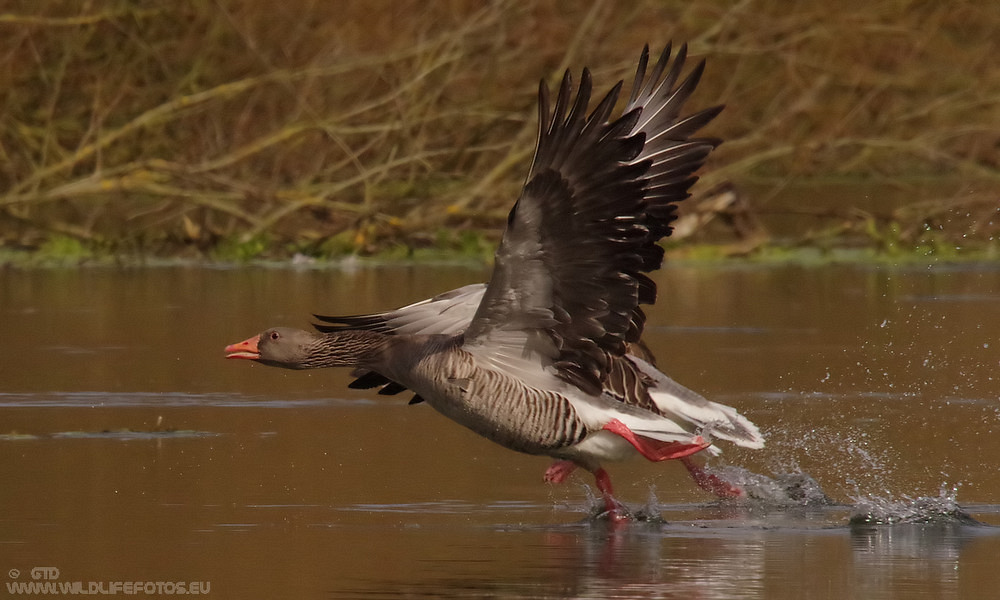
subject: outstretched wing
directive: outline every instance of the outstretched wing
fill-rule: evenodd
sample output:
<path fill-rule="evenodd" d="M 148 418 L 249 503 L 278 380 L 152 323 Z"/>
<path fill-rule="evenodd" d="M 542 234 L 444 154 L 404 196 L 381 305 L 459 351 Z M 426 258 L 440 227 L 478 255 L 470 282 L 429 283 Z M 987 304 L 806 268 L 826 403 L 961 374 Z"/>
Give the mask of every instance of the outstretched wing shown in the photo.
<path fill-rule="evenodd" d="M 337 331 L 362 329 L 376 331 L 392 335 L 402 334 L 407 335 L 433 334 L 456 335 L 462 334 L 469 325 L 480 303 L 487 285 L 479 283 L 467 285 L 403 307 L 380 313 L 344 316 L 313 316 L 324 323 L 313 324 L 315 329 L 325 333 Z M 375 372 L 358 369 L 354 374 L 356 378 L 348 387 L 359 389 L 382 388 L 377 392 L 381 395 L 395 395 L 407 389 Z M 649 349 L 641 342 L 629 345 L 629 354 L 639 357 L 649 363 L 654 363 L 655 359 Z"/>
<path fill-rule="evenodd" d="M 639 341 L 645 318 L 639 304 L 655 302 L 656 286 L 645 274 L 660 267 L 664 252 L 657 242 L 669 234 L 677 203 L 687 197 L 694 173 L 719 141 L 690 136 L 719 113 L 721 106 L 680 119 L 680 111 L 697 84 L 703 69 L 702 62 L 678 85 L 687 50 L 682 47 L 670 69 L 670 47 L 666 48 L 648 81 L 645 77 L 649 49 L 643 51 L 626 112 L 616 120 L 609 119 L 623 84 L 617 84 L 587 116 L 593 81 L 586 69 L 574 101 L 570 73 L 565 74 L 551 113 L 547 87 L 542 83 L 539 93 L 539 133 L 535 155 L 522 193 L 508 217 L 507 228 L 497 252 L 494 273 L 465 337 L 465 348 L 508 369 L 530 355 L 540 356 L 557 376 L 593 394 L 599 394 L 613 357 L 625 355 L 627 343 Z"/>
<path fill-rule="evenodd" d="M 341 316 L 331 316 L 313 315 L 325 324 L 314 324 L 317 331 L 328 332 L 349 329 L 364 329 L 393 334 L 415 335 L 438 334 L 456 335 L 461 333 L 467 328 L 479 305 L 486 288 L 486 284 L 470 284 L 400 308 L 380 313 L 365 315 Z"/>
<path fill-rule="evenodd" d="M 313 325 L 317 330 L 325 333 L 337 331 L 362 329 L 397 335 L 431 335 L 435 334 L 458 335 L 465 331 L 476 312 L 486 288 L 486 284 L 470 284 L 400 308 L 384 312 L 364 315 L 338 316 L 313 315 L 323 323 Z M 407 389 L 403 386 L 373 371 L 359 370 L 354 372 L 355 379 L 348 387 L 359 389 L 380 388 L 379 395 L 395 395 Z M 415 396 L 411 403 L 420 402 L 419 396 Z"/>

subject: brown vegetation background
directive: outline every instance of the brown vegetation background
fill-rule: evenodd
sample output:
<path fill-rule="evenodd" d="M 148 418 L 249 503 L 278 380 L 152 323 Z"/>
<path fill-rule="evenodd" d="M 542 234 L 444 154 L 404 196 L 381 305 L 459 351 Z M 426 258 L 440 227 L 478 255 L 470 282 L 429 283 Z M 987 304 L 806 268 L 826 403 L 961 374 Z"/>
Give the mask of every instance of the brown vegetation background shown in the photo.
<path fill-rule="evenodd" d="M 793 2 L 781 0 L 596 2 L 297 0 L 190 1 L 8 0 L 0 6 L 0 246 L 35 249 L 71 243 L 108 252 L 222 256 L 366 253 L 431 246 L 475 251 L 492 243 L 518 190 L 534 144 L 537 79 L 555 81 L 564 69 L 592 68 L 599 90 L 630 77 L 643 43 L 657 52 L 667 41 L 688 42 L 693 55 L 709 62 L 691 109 L 725 102 L 727 109 L 707 132 L 725 139 L 698 187 L 702 193 L 724 183 L 748 196 L 750 211 L 809 215 L 808 231 L 855 232 L 914 245 L 974 238 L 995 248 L 1000 234 L 1000 5 L 992 0 Z M 777 202 L 778 191 L 821 182 L 826 190 L 860 182 L 893 194 L 893 204 L 856 203 L 849 192 L 820 205 Z"/>

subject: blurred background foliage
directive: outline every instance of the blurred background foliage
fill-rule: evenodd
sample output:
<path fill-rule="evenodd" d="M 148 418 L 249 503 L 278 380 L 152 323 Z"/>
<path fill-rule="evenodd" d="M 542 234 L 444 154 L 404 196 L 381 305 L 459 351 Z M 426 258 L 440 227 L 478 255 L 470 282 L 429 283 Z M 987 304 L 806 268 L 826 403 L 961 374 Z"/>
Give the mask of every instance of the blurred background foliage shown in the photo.
<path fill-rule="evenodd" d="M 243 1 L 7 0 L 0 7 L 0 247 L 33 250 L 79 248 L 79 252 L 243 259 L 261 256 L 412 255 L 423 247 L 488 257 L 529 163 L 536 129 L 536 85 L 541 76 L 554 83 L 565 69 L 592 68 L 599 91 L 632 74 L 641 47 L 648 42 L 655 54 L 667 41 L 688 42 L 692 56 L 709 62 L 691 110 L 724 102 L 728 108 L 706 131 L 727 141 L 713 156 L 689 208 L 683 236 L 729 244 L 733 253 L 753 252 L 772 245 L 867 245 L 944 252 L 972 245 L 996 250 L 1000 232 L 1000 7 L 993 0 L 846 0 L 835 4 L 785 0 L 509 1 L 324 0 Z"/>

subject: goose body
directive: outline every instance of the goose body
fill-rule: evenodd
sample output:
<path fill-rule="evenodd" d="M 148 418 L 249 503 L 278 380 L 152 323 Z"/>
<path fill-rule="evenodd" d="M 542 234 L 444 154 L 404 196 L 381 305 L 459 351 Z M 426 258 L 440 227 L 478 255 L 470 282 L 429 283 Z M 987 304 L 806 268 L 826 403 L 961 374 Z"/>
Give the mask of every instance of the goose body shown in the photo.
<path fill-rule="evenodd" d="M 612 517 L 620 512 L 602 463 L 639 454 L 654 461 L 681 459 L 702 486 L 726 496 L 740 491 L 700 471 L 687 457 L 702 451 L 717 453 L 716 439 L 751 448 L 764 446 L 759 430 L 733 408 L 709 401 L 665 376 L 641 350 L 640 340 L 645 318 L 639 305 L 655 302 L 656 286 L 645 274 L 660 267 L 664 252 L 657 242 L 670 233 L 677 203 L 687 197 L 697 170 L 718 140 L 691 137 L 722 109 L 718 106 L 681 118 L 680 110 L 698 83 L 705 63 L 701 62 L 680 82 L 686 50 L 683 46 L 671 64 L 669 45 L 646 80 L 648 50 L 643 51 L 630 97 L 620 118 L 609 119 L 621 87 L 619 82 L 587 116 L 592 83 L 586 70 L 574 101 L 568 72 L 552 107 L 544 83 L 539 87 L 540 129 L 535 154 L 524 189 L 509 216 L 489 284 L 469 285 L 387 313 L 341 317 L 318 317 L 317 333 L 277 327 L 226 348 L 228 358 L 243 358 L 285 368 L 353 367 L 357 378 L 351 387 L 379 388 L 379 394 L 394 394 L 407 389 L 445 416 L 495 442 L 516 451 L 557 458 L 544 479 L 559 483 L 579 465 L 593 473 Z"/>

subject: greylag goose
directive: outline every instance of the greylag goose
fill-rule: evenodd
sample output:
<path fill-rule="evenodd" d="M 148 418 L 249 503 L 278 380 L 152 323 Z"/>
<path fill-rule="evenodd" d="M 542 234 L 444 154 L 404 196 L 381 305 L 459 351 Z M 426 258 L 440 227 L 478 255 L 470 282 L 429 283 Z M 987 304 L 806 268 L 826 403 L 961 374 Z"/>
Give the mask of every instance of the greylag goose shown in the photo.
<path fill-rule="evenodd" d="M 539 87 L 539 130 L 534 157 L 522 193 L 510 211 L 489 284 L 466 286 L 390 312 L 370 315 L 318 318 L 317 333 L 278 327 L 226 347 L 227 358 L 254 360 L 267 365 L 293 369 L 352 366 L 357 377 L 351 387 L 379 388 L 386 395 L 406 389 L 444 415 L 508 449 L 556 458 L 544 480 L 560 483 L 578 466 L 593 473 L 610 519 L 625 518 L 602 464 L 638 454 L 652 461 L 681 459 L 700 485 L 721 495 L 738 495 L 741 490 L 701 471 L 688 457 L 698 452 L 717 453 L 716 440 L 726 440 L 747 448 L 760 448 L 765 443 L 757 427 L 731 407 L 708 401 L 670 379 L 631 349 L 639 342 L 646 317 L 639 305 L 655 302 L 656 287 L 646 274 L 661 267 L 664 252 L 657 242 L 670 234 L 677 203 L 688 197 L 694 174 L 719 140 L 692 136 L 722 110 L 720 105 L 681 118 L 680 111 L 703 75 L 703 60 L 681 81 L 687 46 L 682 46 L 671 64 L 669 44 L 647 79 L 648 47 L 642 51 L 631 93 L 620 118 L 610 119 L 623 83 L 615 85 L 588 115 L 593 80 L 585 68 L 574 100 L 570 72 L 565 73 L 553 106 L 544 80 Z"/>

